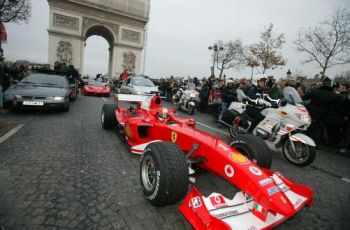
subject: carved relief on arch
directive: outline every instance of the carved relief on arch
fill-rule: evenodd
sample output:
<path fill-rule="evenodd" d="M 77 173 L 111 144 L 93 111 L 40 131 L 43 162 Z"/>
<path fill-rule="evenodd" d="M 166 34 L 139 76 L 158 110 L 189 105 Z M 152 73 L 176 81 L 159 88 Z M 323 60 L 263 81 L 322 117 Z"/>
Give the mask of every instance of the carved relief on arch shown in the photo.
<path fill-rule="evenodd" d="M 61 63 L 65 63 L 69 65 L 72 64 L 72 59 L 73 59 L 72 55 L 73 51 L 72 48 L 72 44 L 69 42 L 64 41 L 60 41 L 58 44 L 56 55 L 57 57 L 57 61 Z"/>
<path fill-rule="evenodd" d="M 114 24 L 110 23 L 108 23 L 91 18 L 84 17 L 82 27 L 83 27 L 82 32 L 83 30 L 83 36 L 84 36 L 89 28 L 94 25 L 100 25 L 105 26 L 110 29 L 111 29 L 114 37 L 114 40 L 117 40 L 119 32 L 119 25 Z"/>
<path fill-rule="evenodd" d="M 126 68 L 128 72 L 132 72 L 133 73 L 135 69 L 136 63 L 136 55 L 132 52 L 129 50 L 128 52 L 124 52 L 123 55 L 123 66 L 126 66 Z"/>

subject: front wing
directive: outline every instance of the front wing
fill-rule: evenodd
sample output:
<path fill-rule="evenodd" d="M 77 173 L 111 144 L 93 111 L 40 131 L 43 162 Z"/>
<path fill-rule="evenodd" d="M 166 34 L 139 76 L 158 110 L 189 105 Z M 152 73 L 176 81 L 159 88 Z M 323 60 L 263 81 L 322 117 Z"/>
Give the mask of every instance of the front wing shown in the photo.
<path fill-rule="evenodd" d="M 193 187 L 190 193 L 186 197 L 183 203 L 179 208 L 182 213 L 195 229 L 205 230 L 206 229 L 216 229 L 220 230 L 229 229 L 247 229 L 251 230 L 264 229 L 270 229 L 289 218 L 278 213 L 274 213 L 265 209 L 257 203 L 248 195 L 243 192 L 238 192 L 231 200 L 218 193 L 211 193 L 208 197 L 202 196 L 196 187 Z M 312 198 L 306 192 L 304 196 L 282 183 L 280 186 L 286 196 L 294 207 L 296 213 L 307 204 L 312 205 Z"/>

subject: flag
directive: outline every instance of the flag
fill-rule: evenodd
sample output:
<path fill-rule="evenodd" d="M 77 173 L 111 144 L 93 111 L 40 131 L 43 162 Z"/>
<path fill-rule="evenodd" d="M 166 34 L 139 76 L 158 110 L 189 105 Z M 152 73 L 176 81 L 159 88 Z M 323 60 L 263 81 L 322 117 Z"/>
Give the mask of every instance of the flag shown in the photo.
<path fill-rule="evenodd" d="M 1 42 L 7 42 L 7 33 L 4 25 L 2 21 L 0 24 L 0 30 L 1 34 L 0 38 Z"/>

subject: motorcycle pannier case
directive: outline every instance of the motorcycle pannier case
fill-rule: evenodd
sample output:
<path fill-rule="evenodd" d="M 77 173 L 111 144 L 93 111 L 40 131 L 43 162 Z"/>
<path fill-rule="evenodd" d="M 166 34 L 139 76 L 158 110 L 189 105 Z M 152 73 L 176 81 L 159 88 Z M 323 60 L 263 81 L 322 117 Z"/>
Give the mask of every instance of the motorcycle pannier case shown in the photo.
<path fill-rule="evenodd" d="M 221 121 L 229 125 L 231 125 L 236 118 L 236 117 L 240 115 L 240 113 L 238 111 L 234 110 L 227 109 L 223 115 L 221 119 Z"/>

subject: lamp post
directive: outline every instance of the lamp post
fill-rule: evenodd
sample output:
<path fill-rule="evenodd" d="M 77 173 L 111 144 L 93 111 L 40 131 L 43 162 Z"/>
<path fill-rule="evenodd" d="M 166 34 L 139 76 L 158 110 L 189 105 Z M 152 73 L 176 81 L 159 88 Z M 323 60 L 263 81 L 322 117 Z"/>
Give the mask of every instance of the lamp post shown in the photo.
<path fill-rule="evenodd" d="M 219 51 L 223 51 L 221 50 L 225 49 L 217 44 L 212 45 L 214 46 L 209 46 L 208 48 L 209 50 L 213 50 L 214 51 L 213 64 L 211 68 L 211 75 L 214 76 L 215 76 L 215 62 L 219 60 L 216 59 L 218 59 L 218 55 L 217 57 Z"/>
<path fill-rule="evenodd" d="M 287 74 L 287 78 L 290 79 L 291 75 L 291 71 L 288 69 L 287 73 L 285 74 Z"/>

